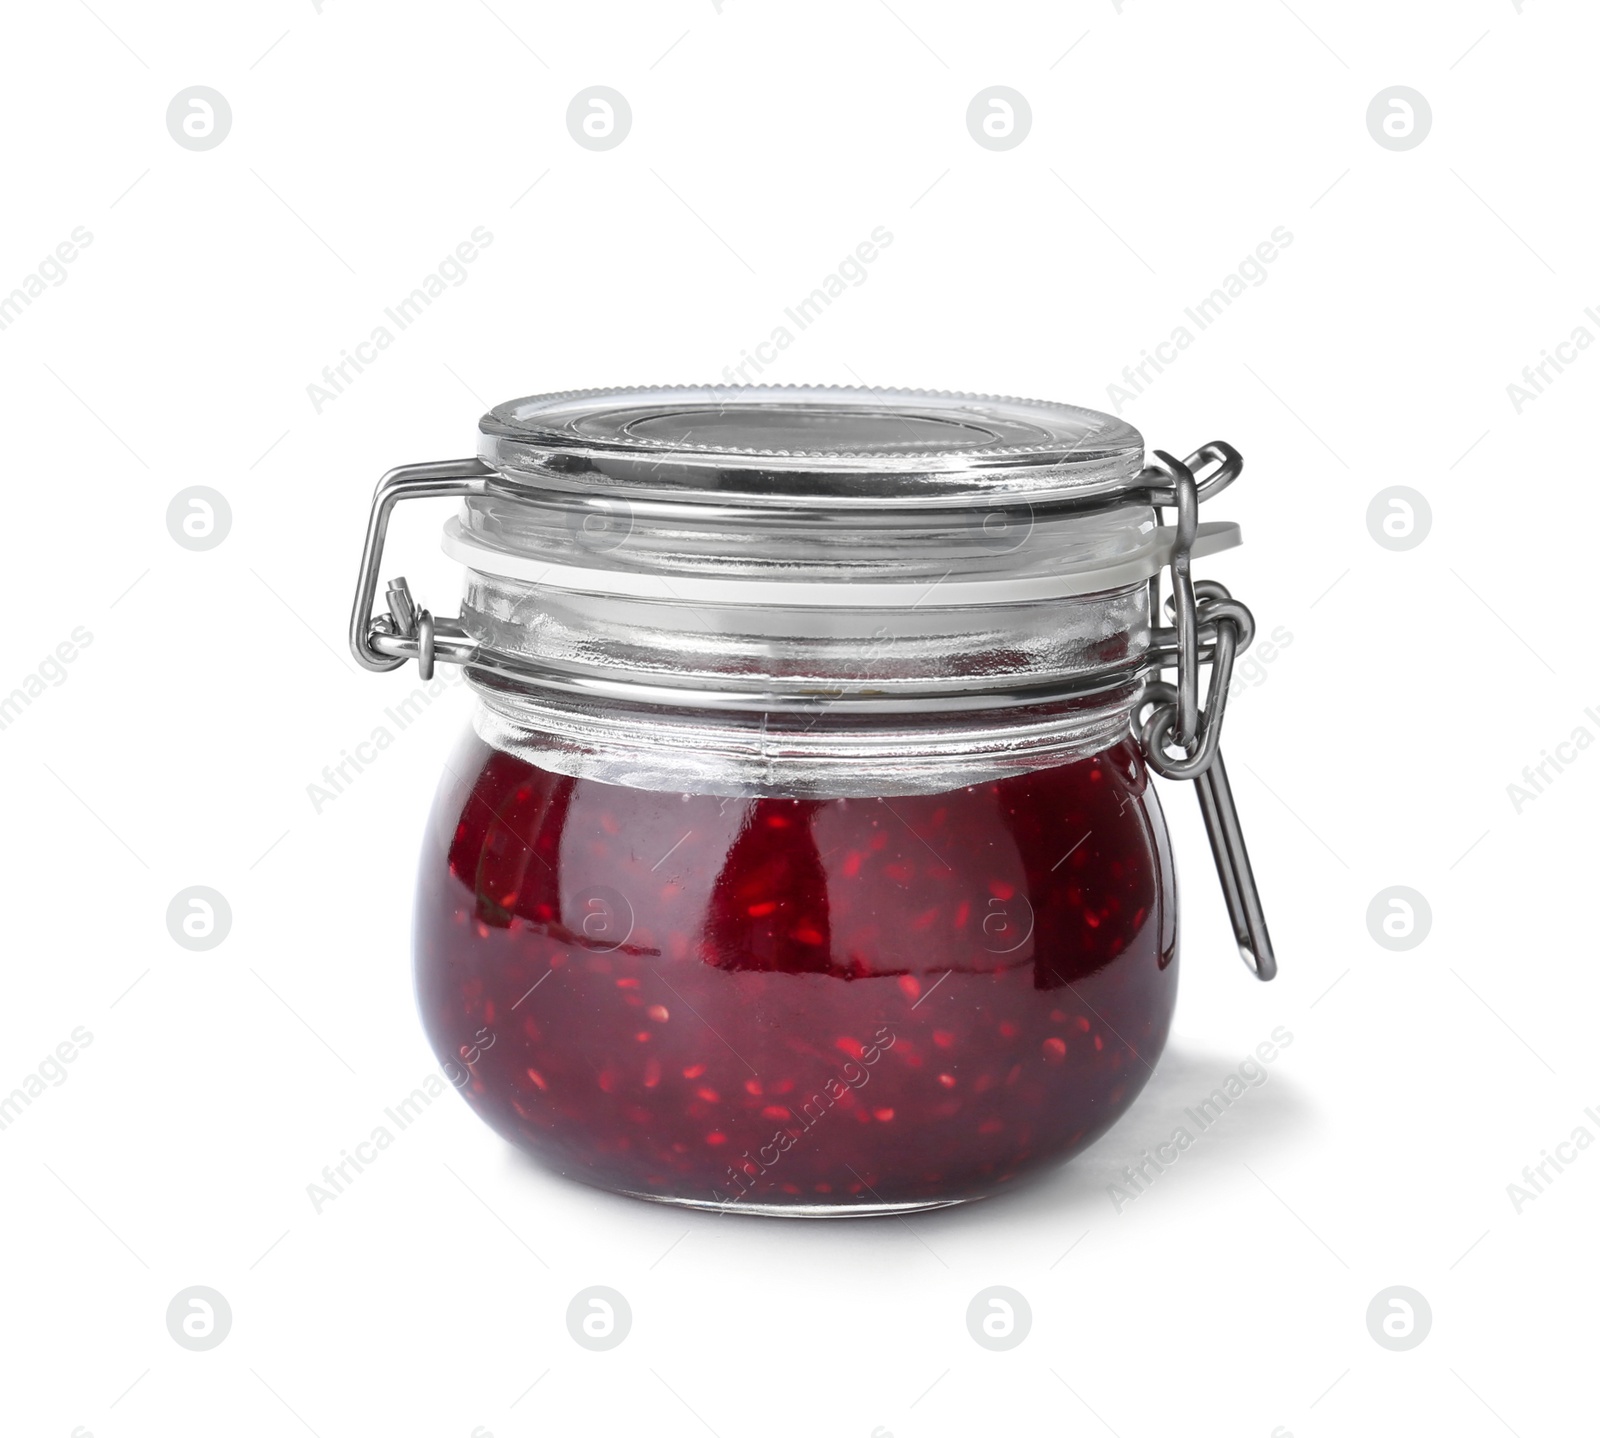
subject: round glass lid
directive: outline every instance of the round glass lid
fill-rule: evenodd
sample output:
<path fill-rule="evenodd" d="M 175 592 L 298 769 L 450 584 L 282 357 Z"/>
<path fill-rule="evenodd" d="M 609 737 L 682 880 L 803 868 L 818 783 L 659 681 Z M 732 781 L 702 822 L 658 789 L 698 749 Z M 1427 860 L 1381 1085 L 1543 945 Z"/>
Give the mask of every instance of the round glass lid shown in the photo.
<path fill-rule="evenodd" d="M 514 485 L 686 502 L 804 507 L 899 504 L 960 506 L 1102 497 L 1130 488 L 1144 466 L 1144 445 L 1140 433 L 1119 419 L 1066 404 L 1014 398 L 852 387 L 709 386 L 587 390 L 528 397 L 498 406 L 480 420 L 480 457 Z"/>

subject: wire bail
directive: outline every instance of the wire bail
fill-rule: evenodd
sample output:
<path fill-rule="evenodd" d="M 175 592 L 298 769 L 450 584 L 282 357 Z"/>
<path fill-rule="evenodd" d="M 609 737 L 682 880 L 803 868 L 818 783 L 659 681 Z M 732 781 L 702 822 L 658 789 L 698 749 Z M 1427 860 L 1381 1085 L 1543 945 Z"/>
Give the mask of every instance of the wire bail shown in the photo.
<path fill-rule="evenodd" d="M 1149 768 L 1166 779 L 1194 782 L 1228 911 L 1242 959 L 1260 981 L 1269 981 L 1277 974 L 1277 964 L 1220 748 L 1220 737 L 1235 657 L 1252 643 L 1255 627 L 1250 611 L 1217 582 L 1192 580 L 1191 551 L 1198 526 L 1198 503 L 1230 484 L 1242 468 L 1242 459 L 1230 446 L 1214 441 L 1181 463 L 1161 450 L 1148 470 L 1150 499 L 1160 524 L 1164 507 L 1176 510 L 1174 539 L 1169 564 L 1172 592 L 1167 605 L 1174 625 L 1152 630 L 1152 647 L 1159 667 L 1177 670 L 1177 684 L 1158 679 L 1148 682 L 1135 713 L 1135 731 Z M 1152 624 L 1161 614 L 1159 573 L 1149 580 Z M 1212 666 L 1205 704 L 1199 705 L 1199 669 L 1204 662 Z M 1204 466 L 1208 472 L 1202 481 L 1194 472 Z"/>

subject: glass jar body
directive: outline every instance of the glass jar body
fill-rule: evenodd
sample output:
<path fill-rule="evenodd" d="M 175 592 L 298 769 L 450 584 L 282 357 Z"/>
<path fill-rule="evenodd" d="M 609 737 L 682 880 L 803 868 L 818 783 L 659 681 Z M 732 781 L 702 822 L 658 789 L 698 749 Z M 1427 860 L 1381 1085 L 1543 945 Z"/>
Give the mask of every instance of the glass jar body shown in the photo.
<path fill-rule="evenodd" d="M 1165 822 L 1135 744 L 1127 740 L 946 789 L 847 794 L 684 791 L 609 782 L 484 741 L 479 725 L 445 773 L 424 847 L 416 913 L 416 980 L 425 1028 L 439 1060 L 474 1110 L 506 1138 L 564 1174 L 612 1191 L 695 1206 L 812 1216 L 908 1211 L 984 1197 L 1068 1158 L 1098 1137 L 1131 1104 L 1152 1071 L 1169 1028 L 1177 983 L 1175 889 Z"/>

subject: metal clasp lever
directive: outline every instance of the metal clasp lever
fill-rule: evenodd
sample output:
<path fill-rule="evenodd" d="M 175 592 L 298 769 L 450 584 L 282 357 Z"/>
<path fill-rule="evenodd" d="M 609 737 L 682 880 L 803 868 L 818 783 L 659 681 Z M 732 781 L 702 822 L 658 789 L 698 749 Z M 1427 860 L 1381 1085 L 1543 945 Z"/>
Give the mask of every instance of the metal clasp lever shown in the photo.
<path fill-rule="evenodd" d="M 1156 680 L 1148 684 L 1140 708 L 1151 710 L 1137 730 L 1148 765 L 1165 778 L 1194 781 L 1231 923 L 1242 958 L 1260 980 L 1269 982 L 1277 973 L 1276 959 L 1220 748 L 1220 735 L 1235 655 L 1249 646 L 1254 634 L 1254 618 L 1220 583 L 1192 581 L 1189 556 L 1196 532 L 1198 502 L 1231 482 L 1243 465 L 1236 451 L 1221 443 L 1209 445 L 1182 463 L 1157 450 L 1150 494 L 1159 518 L 1163 505 L 1177 509 L 1177 523 L 1171 560 L 1173 628 L 1152 630 L 1152 642 L 1162 666 L 1178 669 L 1178 685 Z M 1212 670 L 1204 708 L 1199 705 L 1199 667 L 1209 661 Z M 1152 622 L 1159 614 L 1160 576 L 1151 580 Z M 1198 482 L 1194 470 L 1204 465 L 1212 472 Z M 1169 754 L 1168 745 L 1183 750 L 1181 759 Z"/>
<path fill-rule="evenodd" d="M 396 669 L 412 658 L 417 659 L 421 679 L 432 679 L 435 659 L 454 664 L 470 663 L 477 649 L 456 619 L 436 619 L 427 609 L 417 606 L 403 576 L 390 581 L 386 595 L 389 614 L 380 616 L 373 613 L 388 522 L 393 508 L 401 499 L 482 495 L 492 470 L 476 458 L 396 468 L 384 476 L 375 492 L 351 619 L 349 638 L 353 655 L 362 666 L 377 673 Z"/>
<path fill-rule="evenodd" d="M 1230 918 L 1242 958 L 1261 981 L 1271 981 L 1277 974 L 1277 963 L 1220 749 L 1206 771 L 1194 782 Z"/>

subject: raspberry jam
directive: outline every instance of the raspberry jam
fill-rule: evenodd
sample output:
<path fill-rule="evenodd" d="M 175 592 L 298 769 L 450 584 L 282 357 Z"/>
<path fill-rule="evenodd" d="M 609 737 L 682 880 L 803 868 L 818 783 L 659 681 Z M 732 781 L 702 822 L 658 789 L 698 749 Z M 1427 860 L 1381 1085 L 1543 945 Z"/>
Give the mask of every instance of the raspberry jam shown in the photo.
<path fill-rule="evenodd" d="M 567 1175 L 613 1191 L 700 1206 L 816 1214 L 910 1210 L 986 1196 L 1083 1150 L 1127 1109 L 1151 1073 L 1169 1030 L 1177 982 L 1173 877 L 1164 820 L 1133 742 L 1050 768 L 932 795 L 822 800 L 649 792 L 545 771 L 471 736 L 445 777 L 424 847 L 416 924 L 417 983 L 425 1026 L 436 1054 L 469 1103 L 503 1136 Z"/>
<path fill-rule="evenodd" d="M 1259 980 L 1277 966 L 1219 744 L 1233 664 L 1256 633 L 1251 612 L 1191 563 L 1239 544 L 1239 526 L 1197 517 L 1243 470 L 1239 452 L 1215 440 L 1177 461 L 1120 418 L 1046 400 L 870 387 L 718 385 L 568 390 L 507 401 L 480 418 L 474 457 L 390 469 L 374 492 L 351 616 L 351 653 L 371 673 L 459 666 L 476 696 L 472 730 L 440 788 L 422 859 L 414 949 L 424 1026 L 448 1078 L 492 1128 L 557 1171 L 613 1192 L 718 1210 L 813 1216 L 904 1212 L 985 1197 L 1079 1153 L 1127 1110 L 1152 1072 L 1170 1027 L 1176 992 L 1176 889 L 1165 823 L 1146 773 L 1194 785 L 1239 953 Z M 402 499 L 458 499 L 441 544 L 465 575 L 456 615 L 426 609 L 383 560 L 390 515 Z"/>

